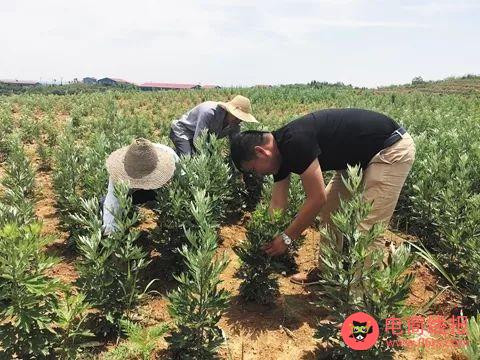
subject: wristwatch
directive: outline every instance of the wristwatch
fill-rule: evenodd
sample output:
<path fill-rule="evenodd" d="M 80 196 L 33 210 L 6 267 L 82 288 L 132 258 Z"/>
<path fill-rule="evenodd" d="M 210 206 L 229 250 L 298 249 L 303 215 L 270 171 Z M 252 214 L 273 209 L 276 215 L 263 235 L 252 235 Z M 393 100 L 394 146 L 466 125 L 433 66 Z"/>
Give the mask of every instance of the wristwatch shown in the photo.
<path fill-rule="evenodd" d="M 286 246 L 290 248 L 292 244 L 292 240 L 288 235 L 283 232 L 280 235 Z"/>

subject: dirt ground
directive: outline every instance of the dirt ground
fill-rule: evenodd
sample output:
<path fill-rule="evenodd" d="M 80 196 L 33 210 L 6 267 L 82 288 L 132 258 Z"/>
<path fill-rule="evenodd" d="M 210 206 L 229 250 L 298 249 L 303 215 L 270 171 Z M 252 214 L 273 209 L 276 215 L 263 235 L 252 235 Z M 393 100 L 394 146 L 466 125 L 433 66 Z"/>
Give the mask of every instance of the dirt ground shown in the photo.
<path fill-rule="evenodd" d="M 231 304 L 219 323 L 228 341 L 219 354 L 226 359 L 268 359 L 283 360 L 297 359 L 310 360 L 321 358 L 329 358 L 328 351 L 322 349 L 321 345 L 313 337 L 318 321 L 328 319 L 328 315 L 315 306 L 315 296 L 308 289 L 290 283 L 287 277 L 280 278 L 280 287 L 281 295 L 273 306 L 264 306 L 244 303 L 238 296 L 238 289 L 240 282 L 234 275 L 239 265 L 238 260 L 232 249 L 233 245 L 245 238 L 244 220 L 240 219 L 237 223 L 222 227 L 220 232 L 221 242 L 218 252 L 226 252 L 231 261 L 222 276 L 222 286 L 232 293 Z M 61 262 L 52 269 L 50 273 L 66 282 L 74 282 L 77 277 L 74 266 L 75 256 L 66 245 L 68 234 L 60 230 L 50 172 L 37 172 L 36 186 L 37 190 L 36 214 L 43 222 L 43 230 L 45 234 L 53 237 L 54 242 L 47 250 L 60 256 Z M 440 291 L 438 286 L 440 279 L 425 266 L 418 263 L 413 270 L 416 275 L 408 302 L 415 308 L 421 308 Z M 158 295 L 150 297 L 139 309 L 139 314 L 145 324 L 152 324 L 169 320 L 166 297 Z M 394 359 L 463 359 L 457 350 L 425 349 L 400 349 L 394 355 Z M 319 236 L 317 231 L 308 229 L 305 243 L 300 252 L 297 261 L 301 270 L 306 270 L 313 265 L 317 256 L 316 252 Z M 443 315 L 447 317 L 455 311 L 460 298 L 447 290 L 435 299 L 430 309 L 431 313 Z M 156 225 L 147 210 L 146 220 L 141 229 L 147 231 Z M 403 237 L 389 232 L 385 236 L 395 243 L 403 242 Z M 158 358 L 165 358 L 161 355 L 166 346 L 164 342 L 159 348 Z M 31 152 L 35 165 L 39 161 Z M 165 285 L 165 293 L 172 285 Z M 158 275 L 163 274 L 158 268 Z"/>

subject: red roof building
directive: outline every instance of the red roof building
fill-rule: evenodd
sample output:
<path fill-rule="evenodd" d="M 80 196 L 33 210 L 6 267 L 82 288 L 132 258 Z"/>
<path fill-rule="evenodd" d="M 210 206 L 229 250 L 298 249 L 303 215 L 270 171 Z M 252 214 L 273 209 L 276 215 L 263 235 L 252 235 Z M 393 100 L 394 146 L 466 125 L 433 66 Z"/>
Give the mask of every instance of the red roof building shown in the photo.
<path fill-rule="evenodd" d="M 201 85 L 195 84 L 185 84 L 167 83 L 163 83 L 147 82 L 139 85 L 142 90 L 178 90 L 195 89 L 199 89 Z"/>

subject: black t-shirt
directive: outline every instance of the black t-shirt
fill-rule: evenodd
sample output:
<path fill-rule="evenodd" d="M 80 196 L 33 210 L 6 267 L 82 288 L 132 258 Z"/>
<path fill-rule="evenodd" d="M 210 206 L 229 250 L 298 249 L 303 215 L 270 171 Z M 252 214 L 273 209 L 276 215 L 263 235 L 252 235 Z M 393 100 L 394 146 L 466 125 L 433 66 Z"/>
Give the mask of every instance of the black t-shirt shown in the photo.
<path fill-rule="evenodd" d="M 293 121 L 272 133 L 275 139 L 282 158 L 280 169 L 274 176 L 274 181 L 284 180 L 290 173 L 302 174 L 317 157 L 322 170 L 341 170 L 346 169 L 348 165 L 361 165 L 364 169 L 370 160 L 381 150 L 384 142 L 399 126 L 395 121 L 384 115 L 371 111 L 359 109 L 327 109 L 308 114 Z"/>

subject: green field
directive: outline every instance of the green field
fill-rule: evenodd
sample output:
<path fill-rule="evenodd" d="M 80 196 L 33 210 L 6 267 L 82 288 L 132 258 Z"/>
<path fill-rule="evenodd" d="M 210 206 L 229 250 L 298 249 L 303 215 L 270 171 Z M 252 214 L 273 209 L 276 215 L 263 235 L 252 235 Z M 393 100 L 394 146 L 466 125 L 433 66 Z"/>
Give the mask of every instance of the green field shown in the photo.
<path fill-rule="evenodd" d="M 242 307 L 243 317 L 252 319 L 252 336 L 241 318 L 238 291 L 241 281 L 232 274 L 241 265 L 233 250 L 236 237 L 244 239 L 250 217 L 254 209 L 242 205 L 250 195 L 226 159 L 226 143 L 204 144 L 203 159 L 185 161 L 186 177 L 158 196 L 164 203 L 138 215 L 123 214 L 124 230 L 110 239 L 100 239 L 97 200 L 105 194 L 108 177 L 104 159 L 114 150 L 140 137 L 171 145 L 168 135 L 170 122 L 204 100 L 226 101 L 238 93 L 251 99 L 254 114 L 261 124 L 253 128 L 273 130 L 301 115 L 323 108 L 363 108 L 384 113 L 406 127 L 416 142 L 416 160 L 402 193 L 389 229 L 425 250 L 423 256 L 416 254 L 409 270 L 396 277 L 384 277 L 401 283 L 404 274 L 426 267 L 438 298 L 424 296 L 420 304 L 412 305 L 409 288 L 404 296 L 384 298 L 398 290 L 376 284 L 378 308 L 387 309 L 381 314 L 392 316 L 397 312 L 431 314 L 438 310 L 430 305 L 445 305 L 444 317 L 449 316 L 447 309 L 460 308 L 465 316 L 475 316 L 480 308 L 480 95 L 477 79 L 455 79 L 442 82 L 372 90 L 338 86 L 281 86 L 269 88 L 242 88 L 157 92 L 142 92 L 132 89 L 62 95 L 27 93 L 0 96 L 0 310 L 0 349 L 9 358 L 15 354 L 20 358 L 95 358 L 149 358 L 151 353 L 160 358 L 172 356 L 172 340 L 180 348 L 178 337 L 188 334 L 191 347 L 202 335 L 189 333 L 201 317 L 184 319 L 200 310 L 182 303 L 191 294 L 197 294 L 209 320 L 202 319 L 202 331 L 217 331 L 217 321 L 227 338 L 217 333 L 209 343 L 212 349 L 194 348 L 196 353 L 208 354 L 218 347 L 223 358 L 300 358 L 316 354 L 315 323 L 302 327 L 305 317 L 325 318 L 319 306 L 308 307 L 310 302 L 321 303 L 322 295 L 311 294 L 305 299 L 287 287 L 288 281 L 280 278 L 280 296 L 269 311 L 259 307 Z M 203 283 L 191 269 L 180 264 L 190 256 L 194 268 L 206 270 L 201 261 L 213 264 L 222 275 L 210 275 L 221 283 Z M 167 278 L 160 265 L 172 247 L 185 246 L 182 257 L 176 252 L 178 269 L 170 268 L 169 274 L 183 271 L 185 277 Z M 203 249 L 185 237 L 182 226 L 190 230 L 211 246 Z M 306 247 L 300 254 L 312 257 L 319 246 L 307 236 Z M 480 342 L 471 332 L 470 359 Z M 291 345 L 288 349 L 277 343 L 267 350 L 272 337 Z M 298 187 L 292 194 L 294 205 L 301 201 L 301 192 Z M 447 292 L 454 303 L 437 302 Z M 228 296 L 218 289 L 227 289 L 235 299 L 228 302 Z M 177 307 L 178 312 L 165 310 L 169 303 Z M 281 315 L 287 321 L 278 323 L 271 319 Z M 442 353 L 447 359 L 461 350 Z M 225 253 L 228 264 L 214 253 Z M 291 326 L 293 335 L 281 329 Z M 192 290 L 191 286 L 197 279 L 200 285 Z M 318 227 L 314 226 L 310 232 L 318 234 Z M 182 329 L 182 324 L 190 324 L 190 329 Z M 201 205 L 211 210 L 202 213 Z M 144 294 L 145 288 L 153 279 L 153 283 Z M 263 316 L 271 321 L 265 326 Z M 220 178 L 222 187 L 215 186 Z"/>

